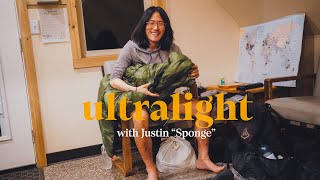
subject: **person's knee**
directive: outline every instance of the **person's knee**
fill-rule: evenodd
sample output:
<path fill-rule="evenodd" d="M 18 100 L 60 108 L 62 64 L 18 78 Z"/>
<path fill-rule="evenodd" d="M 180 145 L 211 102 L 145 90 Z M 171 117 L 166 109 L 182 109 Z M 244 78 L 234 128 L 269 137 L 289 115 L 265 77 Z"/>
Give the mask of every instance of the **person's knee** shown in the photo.
<path fill-rule="evenodd" d="M 131 115 L 132 115 L 133 122 L 135 130 L 136 129 L 140 129 L 144 128 L 146 130 L 148 129 L 149 123 L 149 116 L 148 112 L 144 109 L 143 110 L 141 113 L 141 117 L 138 117 L 138 115 L 136 111 L 133 111 Z M 142 119 L 139 118 L 143 117 L 142 118 Z"/>
<path fill-rule="evenodd" d="M 149 116 L 148 112 L 144 109 L 143 108 L 141 114 L 139 114 L 135 111 L 131 112 L 133 113 L 131 114 L 134 121 L 142 121 L 149 120 Z"/>
<path fill-rule="evenodd" d="M 199 113 L 205 115 L 209 115 L 210 113 L 211 112 L 207 109 L 208 107 L 204 104 L 206 103 L 201 103 L 201 109 L 199 108 L 199 104 L 197 109 L 197 104 L 200 102 L 197 100 L 192 100 L 192 116 L 196 117 L 197 113 Z"/>

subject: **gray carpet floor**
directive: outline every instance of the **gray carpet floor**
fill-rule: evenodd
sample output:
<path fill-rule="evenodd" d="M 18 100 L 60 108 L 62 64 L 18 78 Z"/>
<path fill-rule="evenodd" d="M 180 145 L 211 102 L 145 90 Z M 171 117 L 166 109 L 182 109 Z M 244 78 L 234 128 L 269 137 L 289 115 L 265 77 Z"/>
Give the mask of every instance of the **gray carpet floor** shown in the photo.
<path fill-rule="evenodd" d="M 100 155 L 96 156 L 78 159 L 61 163 L 54 164 L 44 168 L 44 174 L 46 180 L 55 180 L 68 179 L 72 180 L 75 179 L 84 180 L 88 179 L 93 180 L 102 180 L 106 179 L 111 180 L 127 179 L 131 180 L 146 179 L 147 175 L 144 164 L 138 152 L 133 153 L 133 175 L 125 178 L 122 175 L 119 170 L 114 167 L 108 171 L 102 167 L 102 159 Z M 209 179 L 215 178 L 216 174 L 208 171 L 197 170 L 195 169 L 193 170 L 189 170 L 177 173 L 169 174 L 160 174 L 160 179 L 170 180 L 185 179 L 192 179 L 196 180 Z"/>
<path fill-rule="evenodd" d="M 37 169 L 38 168 L 33 168 L 31 169 L 30 169 L 19 171 L 9 173 L 0 175 L 0 180 L 44 180 L 44 175 L 43 170 Z"/>

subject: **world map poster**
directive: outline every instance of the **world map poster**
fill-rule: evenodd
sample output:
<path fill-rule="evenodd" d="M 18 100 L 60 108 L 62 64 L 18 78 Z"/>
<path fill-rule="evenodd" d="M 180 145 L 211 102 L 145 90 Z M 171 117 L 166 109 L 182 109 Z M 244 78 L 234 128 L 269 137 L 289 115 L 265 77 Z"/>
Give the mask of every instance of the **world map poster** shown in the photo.
<path fill-rule="evenodd" d="M 276 20 L 256 25 L 244 27 L 240 28 L 240 34 L 239 53 L 236 77 L 234 81 L 239 82 L 252 83 L 261 82 L 263 83 L 266 78 L 290 76 L 297 75 L 298 71 L 301 53 L 305 14 L 301 13 L 284 17 Z M 295 87 L 295 81 L 287 81 L 285 82 L 275 83 L 273 85 L 291 87 Z"/>

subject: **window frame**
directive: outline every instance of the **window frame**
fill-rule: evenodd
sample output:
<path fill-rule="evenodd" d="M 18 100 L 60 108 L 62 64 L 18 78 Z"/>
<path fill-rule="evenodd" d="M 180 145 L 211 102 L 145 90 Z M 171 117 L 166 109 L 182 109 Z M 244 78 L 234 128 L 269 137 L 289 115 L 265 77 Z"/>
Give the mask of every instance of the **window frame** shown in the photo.
<path fill-rule="evenodd" d="M 82 68 L 95 67 L 102 66 L 105 61 L 114 60 L 118 59 L 118 55 L 113 48 L 110 52 L 114 53 L 108 54 L 106 50 L 99 50 L 102 52 L 101 55 L 95 55 L 92 52 L 93 55 L 88 56 L 86 48 L 85 39 L 84 24 L 81 6 L 81 0 L 69 0 L 66 1 L 68 17 L 69 24 L 70 40 L 72 52 L 73 67 L 76 69 Z M 147 0 L 147 3 L 151 6 L 159 6 L 164 8 L 164 0 Z"/>

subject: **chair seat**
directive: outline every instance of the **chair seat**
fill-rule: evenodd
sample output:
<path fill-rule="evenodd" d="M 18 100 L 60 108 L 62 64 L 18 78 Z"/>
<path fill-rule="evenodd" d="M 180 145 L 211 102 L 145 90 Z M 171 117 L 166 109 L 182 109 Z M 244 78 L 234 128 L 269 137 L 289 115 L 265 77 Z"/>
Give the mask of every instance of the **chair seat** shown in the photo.
<path fill-rule="evenodd" d="M 287 119 L 314 125 L 320 125 L 320 97 L 312 96 L 303 96 L 299 97 L 288 97 L 272 99 L 265 102 L 269 104 L 270 104 L 272 108 L 276 111 L 282 116 Z"/>

